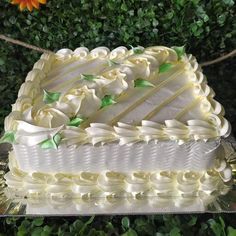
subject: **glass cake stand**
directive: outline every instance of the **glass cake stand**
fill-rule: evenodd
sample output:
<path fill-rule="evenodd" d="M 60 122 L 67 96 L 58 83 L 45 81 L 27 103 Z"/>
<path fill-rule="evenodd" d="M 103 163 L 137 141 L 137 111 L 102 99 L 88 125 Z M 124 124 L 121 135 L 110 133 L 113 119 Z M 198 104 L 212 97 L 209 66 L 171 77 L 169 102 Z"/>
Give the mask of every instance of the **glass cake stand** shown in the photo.
<path fill-rule="evenodd" d="M 0 216 L 11 216 L 45 215 L 50 216 L 61 215 L 74 216 L 78 215 L 109 214 L 136 214 L 181 213 L 202 213 L 206 212 L 211 213 L 236 213 L 236 141 L 232 136 L 223 141 L 223 145 L 225 150 L 225 156 L 228 162 L 232 166 L 233 174 L 232 188 L 226 195 L 222 195 L 215 197 L 210 197 L 202 201 L 202 199 L 198 197 L 185 199 L 182 202 L 179 197 L 166 198 L 161 200 L 156 197 L 147 197 L 134 200 L 131 198 L 116 198 L 109 202 L 109 203 L 102 198 L 96 198 L 84 201 L 80 199 L 61 198 L 53 199 L 29 199 L 17 197 L 11 197 L 11 192 L 6 187 L 4 177 L 5 174 L 8 170 L 8 153 L 12 146 L 5 144 L 0 144 Z"/>

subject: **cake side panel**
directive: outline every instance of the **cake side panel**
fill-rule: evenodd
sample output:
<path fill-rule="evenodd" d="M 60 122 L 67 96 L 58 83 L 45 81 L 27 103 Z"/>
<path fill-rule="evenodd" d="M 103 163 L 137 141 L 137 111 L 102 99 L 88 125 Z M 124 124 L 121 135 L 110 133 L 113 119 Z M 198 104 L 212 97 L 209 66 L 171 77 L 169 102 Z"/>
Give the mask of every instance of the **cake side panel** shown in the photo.
<path fill-rule="evenodd" d="M 83 171 L 93 172 L 112 171 L 120 172 L 141 171 L 153 171 L 160 170 L 164 171 L 187 170 L 199 171 L 208 169 L 212 167 L 217 156 L 217 154 L 221 147 L 220 140 L 206 142 L 196 141 L 188 142 L 180 145 L 172 141 L 154 143 L 153 141 L 148 144 L 138 143 L 131 145 L 125 145 L 121 146 L 116 143 L 101 146 L 83 145 L 77 148 L 73 147 L 68 147 L 61 145 L 57 150 L 51 149 L 43 149 L 38 146 L 29 147 L 24 145 L 13 145 L 16 160 L 20 170 L 31 173 L 33 172 L 54 173 L 75 173 Z"/>

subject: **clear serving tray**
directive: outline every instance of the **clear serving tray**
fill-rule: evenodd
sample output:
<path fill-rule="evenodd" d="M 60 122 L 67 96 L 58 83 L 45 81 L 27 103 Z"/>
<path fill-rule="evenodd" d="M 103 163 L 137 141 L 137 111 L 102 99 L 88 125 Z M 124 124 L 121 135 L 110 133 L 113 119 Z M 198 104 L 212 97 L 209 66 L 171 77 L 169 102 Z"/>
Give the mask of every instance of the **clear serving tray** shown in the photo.
<path fill-rule="evenodd" d="M 197 197 L 185 199 L 184 200 L 176 197 L 161 199 L 157 197 L 144 197 L 137 200 L 130 198 L 115 198 L 108 202 L 103 198 L 95 198 L 86 200 L 65 198 L 35 199 L 26 199 L 11 197 L 11 192 L 6 187 L 4 177 L 5 174 L 8 170 L 8 153 L 12 146 L 5 144 L 0 144 L 0 216 L 8 216 L 12 215 L 16 216 L 41 215 L 54 216 L 52 215 L 71 216 L 79 215 L 106 214 L 147 214 L 170 213 L 202 213 L 206 212 L 215 213 L 220 213 L 224 212 L 231 213 L 236 213 L 236 141 L 232 136 L 223 141 L 225 156 L 228 162 L 232 166 L 233 172 L 233 182 L 231 190 L 227 194 L 216 197 L 210 197 L 203 200 Z"/>

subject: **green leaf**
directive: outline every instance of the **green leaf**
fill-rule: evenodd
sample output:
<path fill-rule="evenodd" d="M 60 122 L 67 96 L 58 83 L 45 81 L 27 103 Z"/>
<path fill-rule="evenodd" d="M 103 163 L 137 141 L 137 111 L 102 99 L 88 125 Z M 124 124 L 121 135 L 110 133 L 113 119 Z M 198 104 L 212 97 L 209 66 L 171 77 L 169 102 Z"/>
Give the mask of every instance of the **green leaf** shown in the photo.
<path fill-rule="evenodd" d="M 144 49 L 140 47 L 133 47 L 131 44 L 130 46 L 132 50 L 133 50 L 134 54 L 142 54 L 144 51 Z"/>
<path fill-rule="evenodd" d="M 138 235 L 135 230 L 134 230 L 130 228 L 128 231 L 121 235 L 124 236 L 138 236 Z"/>
<path fill-rule="evenodd" d="M 121 64 L 112 60 L 108 60 L 108 64 L 111 68 L 111 66 L 119 65 Z"/>
<path fill-rule="evenodd" d="M 79 125 L 87 119 L 80 117 L 76 117 L 69 120 L 71 121 L 66 125 L 70 126 L 74 126 L 76 127 L 81 126 Z"/>
<path fill-rule="evenodd" d="M 11 131 L 7 131 L 0 140 L 0 143 L 12 143 L 10 144 L 15 143 L 15 132 Z"/>
<path fill-rule="evenodd" d="M 41 148 L 46 149 L 57 149 L 59 144 L 61 140 L 61 136 L 59 133 L 55 135 L 54 134 L 53 138 L 50 138 L 45 140 L 39 144 Z"/>
<path fill-rule="evenodd" d="M 227 236 L 235 236 L 236 234 L 236 229 L 230 226 L 228 226 L 227 229 Z"/>
<path fill-rule="evenodd" d="M 209 219 L 208 222 L 210 226 L 210 227 L 216 236 L 221 236 L 222 234 L 223 231 L 224 233 L 224 229 L 223 229 L 221 224 L 217 223 L 214 219 Z"/>
<path fill-rule="evenodd" d="M 141 78 L 137 78 L 139 79 L 134 80 L 134 87 L 155 87 L 155 85 L 154 85 L 150 82 L 147 80 Z"/>
<path fill-rule="evenodd" d="M 180 231 L 180 229 L 176 227 L 175 227 L 170 231 L 169 235 L 172 236 L 181 236 Z"/>
<path fill-rule="evenodd" d="M 171 69 L 173 65 L 170 63 L 164 63 L 160 65 L 159 68 L 159 73 L 163 73 L 166 72 Z"/>
<path fill-rule="evenodd" d="M 89 224 L 91 224 L 93 221 L 95 217 L 96 216 L 91 216 L 87 222 L 85 222 L 83 226 L 79 232 L 79 235 L 84 235 L 84 233 Z"/>
<path fill-rule="evenodd" d="M 0 66 L 4 65 L 5 63 L 5 62 L 1 57 L 0 59 Z"/>
<path fill-rule="evenodd" d="M 52 230 L 52 227 L 51 227 L 47 225 L 46 224 L 43 228 L 44 235 L 45 234 L 51 235 L 50 234 Z"/>
<path fill-rule="evenodd" d="M 101 109 L 102 108 L 116 103 L 114 99 L 114 96 L 112 95 L 105 95 L 102 99 Z"/>
<path fill-rule="evenodd" d="M 33 223 L 33 225 L 37 226 L 41 226 L 43 224 L 44 220 L 44 218 L 42 217 L 38 218 L 35 218 L 32 223 Z"/>
<path fill-rule="evenodd" d="M 121 222 L 123 227 L 125 228 L 123 229 L 128 229 L 130 226 L 130 221 L 128 217 L 123 217 Z"/>
<path fill-rule="evenodd" d="M 97 77 L 93 75 L 89 74 L 81 74 L 81 79 L 87 80 L 90 81 L 96 79 Z"/>
<path fill-rule="evenodd" d="M 185 46 L 175 46 L 173 47 L 172 47 L 175 51 L 178 57 L 178 60 L 182 59 L 181 58 L 185 53 Z"/>
<path fill-rule="evenodd" d="M 37 227 L 35 228 L 34 228 L 31 234 L 31 236 L 41 236 L 42 231 L 43 233 L 43 228 L 41 227 Z"/>
<path fill-rule="evenodd" d="M 73 226 L 76 231 L 78 231 L 82 228 L 84 224 L 81 220 L 77 219 L 77 220 L 73 222 Z"/>
<path fill-rule="evenodd" d="M 44 93 L 43 100 L 46 104 L 50 104 L 54 102 L 59 100 L 61 93 L 59 92 L 51 92 L 44 90 L 43 89 Z"/>
<path fill-rule="evenodd" d="M 197 217 L 196 216 L 192 216 L 190 221 L 188 223 L 189 226 L 194 226 L 195 225 L 197 221 Z"/>

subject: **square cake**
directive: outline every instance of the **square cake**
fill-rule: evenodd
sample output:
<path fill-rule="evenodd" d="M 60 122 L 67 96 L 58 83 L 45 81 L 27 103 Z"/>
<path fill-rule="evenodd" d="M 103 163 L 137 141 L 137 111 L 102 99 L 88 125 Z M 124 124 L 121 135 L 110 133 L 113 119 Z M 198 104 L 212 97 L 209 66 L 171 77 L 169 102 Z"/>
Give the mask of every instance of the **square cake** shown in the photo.
<path fill-rule="evenodd" d="M 13 149 L 9 154 L 9 172 L 4 176 L 9 189 L 27 197 L 66 197 L 86 199 L 93 197 L 104 197 L 108 202 L 117 197 L 129 197 L 137 199 L 143 196 L 155 196 L 159 199 L 170 197 L 180 197 L 183 202 L 192 197 L 202 197 L 225 193 L 229 189 L 227 184 L 231 181 L 231 169 L 224 158 L 221 140 L 230 134 L 230 124 L 224 117 L 224 109 L 214 98 L 214 92 L 207 84 L 207 80 L 195 58 L 185 53 L 183 47 L 172 47 L 156 46 L 145 48 L 139 46 L 130 50 L 121 46 L 111 51 L 105 47 L 99 47 L 90 51 L 84 47 L 80 47 L 75 50 L 63 49 L 54 54 L 43 54 L 27 76 L 19 91 L 17 100 L 12 107 L 12 112 L 5 118 L 5 133 L 1 142 L 12 142 Z"/>

